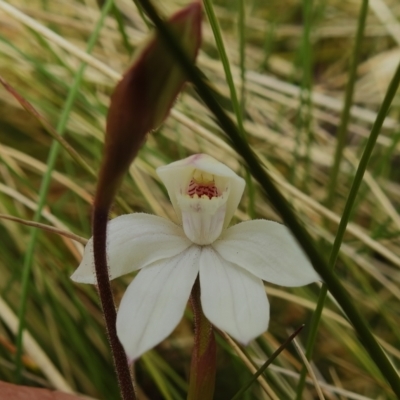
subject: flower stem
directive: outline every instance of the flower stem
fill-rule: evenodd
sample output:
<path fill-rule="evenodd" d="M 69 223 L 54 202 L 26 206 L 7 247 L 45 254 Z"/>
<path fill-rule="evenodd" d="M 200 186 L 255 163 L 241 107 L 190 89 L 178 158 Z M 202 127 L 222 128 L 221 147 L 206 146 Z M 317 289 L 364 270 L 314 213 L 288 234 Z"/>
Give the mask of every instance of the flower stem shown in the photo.
<path fill-rule="evenodd" d="M 193 309 L 194 317 L 195 341 L 192 355 L 188 396 L 187 400 L 209 400 L 213 399 L 215 383 L 216 367 L 216 345 L 213 328 L 211 324 L 204 315 L 201 307 L 199 278 L 197 278 L 192 290 L 190 301 Z"/>
<path fill-rule="evenodd" d="M 110 284 L 107 264 L 106 251 L 107 221 L 108 223 L 108 208 L 100 207 L 96 207 L 96 199 L 93 214 L 93 248 L 95 264 L 95 268 L 99 295 L 103 311 L 109 343 L 111 348 L 115 368 L 121 393 L 122 400 L 135 400 L 136 396 L 133 388 L 131 376 L 125 352 L 117 336 L 116 327 L 116 311 Z"/>

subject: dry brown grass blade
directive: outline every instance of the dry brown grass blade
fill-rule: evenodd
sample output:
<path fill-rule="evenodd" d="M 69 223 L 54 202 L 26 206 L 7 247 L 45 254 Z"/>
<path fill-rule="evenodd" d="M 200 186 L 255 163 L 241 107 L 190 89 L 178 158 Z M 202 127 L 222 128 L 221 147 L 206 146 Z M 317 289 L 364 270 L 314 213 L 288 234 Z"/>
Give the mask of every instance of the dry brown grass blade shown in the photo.
<path fill-rule="evenodd" d="M 27 352 L 40 368 L 43 373 L 50 382 L 58 389 L 68 393 L 73 393 L 74 391 L 57 369 L 46 354 L 28 331 L 25 331 L 23 340 L 24 346 Z M 0 296 L 0 318 L 10 330 L 12 332 L 16 334 L 18 327 L 18 319 L 6 302 Z M 13 397 L 7 397 L 7 400 L 13 399 Z M 28 396 L 27 399 L 31 399 Z"/>
<path fill-rule="evenodd" d="M 0 219 L 4 219 L 17 222 L 17 223 L 41 229 L 45 231 L 57 234 L 68 238 L 76 241 L 82 244 L 82 245 L 86 245 L 88 240 L 82 237 L 61 229 L 48 225 L 28 220 L 23 219 L 9 215 L 3 214 L 0 213 Z"/>
<path fill-rule="evenodd" d="M 0 192 L 8 195 L 27 207 L 32 210 L 36 210 L 37 204 L 20 193 L 18 191 L 4 185 L 5 184 L 0 183 Z M 64 242 L 76 259 L 80 262 L 83 252 L 83 246 L 75 241 L 71 241 L 69 238 L 64 238 Z M 63 230 L 67 231 L 66 226 L 62 223 L 52 214 L 48 210 L 43 210 L 41 215 L 55 226 Z"/>
<path fill-rule="evenodd" d="M 244 353 L 231 337 L 224 332 L 219 330 L 219 334 L 223 337 L 236 353 L 246 366 L 253 375 L 257 372 L 257 369 L 247 357 Z M 279 399 L 266 381 L 261 375 L 257 379 L 258 382 L 268 396 L 273 400 L 279 400 Z"/>
<path fill-rule="evenodd" d="M 55 140 L 59 142 L 62 147 L 70 154 L 72 158 L 91 174 L 95 176 L 96 174 L 67 141 L 60 135 L 33 106 L 10 85 L 5 79 L 0 76 L 0 82 L 11 95 L 20 103 L 23 108 L 37 119 L 46 130 Z"/>
<path fill-rule="evenodd" d="M 310 376 L 312 380 L 319 399 L 321 400 L 325 400 L 325 398 L 323 394 L 320 386 L 313 370 L 311 365 L 297 341 L 294 337 L 293 342 L 293 343 L 304 364 L 305 365 Z"/>

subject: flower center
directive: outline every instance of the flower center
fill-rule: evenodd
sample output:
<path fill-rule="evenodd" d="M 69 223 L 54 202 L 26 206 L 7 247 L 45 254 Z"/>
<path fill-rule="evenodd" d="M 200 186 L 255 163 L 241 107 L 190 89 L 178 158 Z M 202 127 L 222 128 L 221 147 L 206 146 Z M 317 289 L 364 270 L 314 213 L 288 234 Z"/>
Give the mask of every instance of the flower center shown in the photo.
<path fill-rule="evenodd" d="M 210 200 L 214 197 L 219 197 L 220 193 L 215 185 L 214 177 L 213 175 L 203 171 L 195 170 L 192 178 L 190 182 L 188 187 L 187 194 L 192 198 L 198 198 L 196 197 L 203 198 L 208 197 Z"/>

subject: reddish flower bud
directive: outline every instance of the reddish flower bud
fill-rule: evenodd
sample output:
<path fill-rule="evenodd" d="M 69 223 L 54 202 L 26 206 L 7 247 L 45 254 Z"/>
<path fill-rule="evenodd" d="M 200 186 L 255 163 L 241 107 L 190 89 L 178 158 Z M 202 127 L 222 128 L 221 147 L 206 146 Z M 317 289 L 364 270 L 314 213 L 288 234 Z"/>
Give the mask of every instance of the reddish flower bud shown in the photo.
<path fill-rule="evenodd" d="M 116 87 L 112 96 L 107 121 L 104 158 L 99 181 L 99 189 L 103 192 L 98 194 L 103 205 L 110 204 L 121 181 L 130 164 L 145 140 L 146 134 L 160 125 L 166 117 L 186 79 L 185 75 L 161 38 L 159 33 L 155 32 L 152 37 L 138 53 L 133 64 Z M 170 28 L 190 59 L 195 60 L 201 41 L 201 6 L 200 2 L 195 2 L 173 15 L 168 22 Z"/>

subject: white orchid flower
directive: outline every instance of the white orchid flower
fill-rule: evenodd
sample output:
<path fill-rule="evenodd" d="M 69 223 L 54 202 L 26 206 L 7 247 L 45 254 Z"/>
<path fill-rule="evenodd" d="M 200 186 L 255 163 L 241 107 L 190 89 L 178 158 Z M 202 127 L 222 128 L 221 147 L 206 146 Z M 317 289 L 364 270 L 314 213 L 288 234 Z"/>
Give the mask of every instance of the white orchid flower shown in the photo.
<path fill-rule="evenodd" d="M 120 216 L 110 221 L 108 227 L 108 258 L 110 279 L 113 279 L 133 271 L 141 270 L 127 289 L 120 304 L 117 317 L 117 333 L 129 359 L 134 360 L 166 338 L 181 320 L 194 283 L 199 274 L 202 310 L 211 323 L 244 344 L 266 331 L 269 323 L 269 305 L 262 280 L 285 286 L 302 286 L 320 279 L 303 252 L 285 226 L 275 222 L 263 220 L 246 221 L 227 228 L 244 192 L 245 181 L 225 165 L 205 154 L 198 154 L 157 169 L 157 173 L 166 187 L 179 220 L 179 225 L 158 216 L 138 213 Z M 71 278 L 77 282 L 96 284 L 94 268 L 92 238 L 86 246 L 82 262 Z"/>

